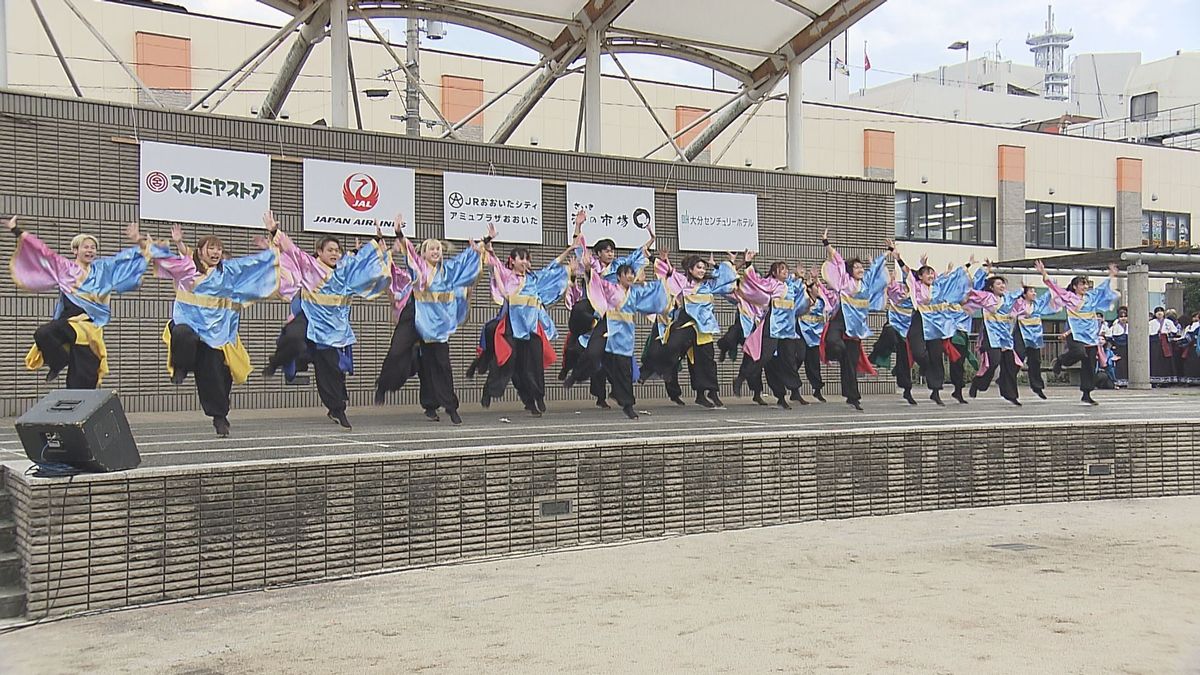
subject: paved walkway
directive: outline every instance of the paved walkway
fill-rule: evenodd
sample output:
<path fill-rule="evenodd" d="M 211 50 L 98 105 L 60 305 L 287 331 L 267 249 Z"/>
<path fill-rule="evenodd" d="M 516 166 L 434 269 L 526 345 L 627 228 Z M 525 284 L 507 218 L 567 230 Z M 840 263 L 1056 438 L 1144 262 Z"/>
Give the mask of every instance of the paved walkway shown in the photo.
<path fill-rule="evenodd" d="M 312 673 L 489 672 L 685 672 L 1138 673 L 1200 673 L 1200 497 L 989 508 L 824 522 L 678 538 L 428 569 L 65 620 L 0 635 L 0 672 Z"/>
<path fill-rule="evenodd" d="M 1169 420 L 1192 418 L 1200 408 L 1200 394 L 1186 390 L 1098 392 L 1099 407 L 1080 405 L 1078 390 L 1058 387 L 1049 389 L 1050 400 L 1043 401 L 1023 391 L 1024 407 L 1016 408 L 990 390 L 964 407 L 946 396 L 947 405 L 940 408 L 923 398 L 918 406 L 907 405 L 897 396 L 871 395 L 864 400 L 866 412 L 857 412 L 832 395 L 829 402 L 784 410 L 729 397 L 727 409 L 710 410 L 691 404 L 681 408 L 665 401 L 645 401 L 638 408 L 648 412 L 636 421 L 626 420 L 619 410 L 601 411 L 589 402 L 550 402 L 550 413 L 536 420 L 510 403 L 483 410 L 476 404 L 463 406 L 464 426 L 428 422 L 414 407 L 352 408 L 353 431 L 346 432 L 326 418 L 323 408 L 233 412 L 233 437 L 217 440 L 207 419 L 200 412 L 135 414 L 129 416 L 145 467 L 346 454 L 385 453 L 442 448 L 520 445 L 566 441 L 604 440 L 651 433 L 661 437 L 777 431 L 826 431 L 915 426 L 1000 425 L 1013 421 L 1075 422 Z M 24 460 L 25 454 L 10 424 L 0 429 L 0 461 Z"/>

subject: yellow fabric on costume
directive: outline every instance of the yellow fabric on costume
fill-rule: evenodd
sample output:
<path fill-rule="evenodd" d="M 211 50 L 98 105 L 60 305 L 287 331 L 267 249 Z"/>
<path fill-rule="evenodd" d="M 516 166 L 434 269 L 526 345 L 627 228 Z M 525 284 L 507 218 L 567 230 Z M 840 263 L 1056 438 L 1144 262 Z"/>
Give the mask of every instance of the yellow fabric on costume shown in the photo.
<path fill-rule="evenodd" d="M 102 328 L 93 323 L 86 314 L 80 314 L 68 320 L 75 332 L 76 336 L 74 346 L 84 346 L 90 349 L 99 359 L 97 386 L 98 388 L 109 371 L 107 360 L 107 349 L 104 341 Z M 43 354 L 35 343 L 28 352 L 25 358 L 25 365 L 30 370 L 36 370 L 45 365 Z"/>
<path fill-rule="evenodd" d="M 252 370 L 249 355 L 238 335 L 233 343 L 223 345 L 217 349 L 223 353 L 226 365 L 229 369 L 234 383 L 241 384 L 246 382 Z M 167 371 L 169 376 L 174 376 L 174 369 L 172 363 L 170 322 L 165 327 L 161 338 L 167 347 Z"/>

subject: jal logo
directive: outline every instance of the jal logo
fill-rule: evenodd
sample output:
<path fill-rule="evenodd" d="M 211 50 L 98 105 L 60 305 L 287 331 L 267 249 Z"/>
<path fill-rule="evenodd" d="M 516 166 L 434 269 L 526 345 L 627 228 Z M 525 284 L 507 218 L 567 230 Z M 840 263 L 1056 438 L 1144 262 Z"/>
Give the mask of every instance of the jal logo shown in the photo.
<path fill-rule="evenodd" d="M 344 182 L 343 189 L 343 199 L 348 206 L 356 211 L 365 212 L 374 208 L 379 200 L 379 187 L 374 178 L 367 174 L 359 172 L 349 175 Z"/>

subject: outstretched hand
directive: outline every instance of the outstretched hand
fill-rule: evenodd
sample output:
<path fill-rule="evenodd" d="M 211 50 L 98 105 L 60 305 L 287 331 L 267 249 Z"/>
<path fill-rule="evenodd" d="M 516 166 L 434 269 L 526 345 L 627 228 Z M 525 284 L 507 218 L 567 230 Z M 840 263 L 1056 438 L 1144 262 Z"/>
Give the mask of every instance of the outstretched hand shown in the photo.
<path fill-rule="evenodd" d="M 279 224 L 272 210 L 268 210 L 264 213 L 263 220 L 264 227 L 272 236 L 279 228 Z"/>
<path fill-rule="evenodd" d="M 826 242 L 829 238 L 829 228 L 827 227 L 823 229 L 822 236 L 822 240 Z"/>
<path fill-rule="evenodd" d="M 493 222 L 487 222 L 487 231 L 486 236 L 491 239 L 494 239 L 497 235 L 497 231 Z"/>
<path fill-rule="evenodd" d="M 1035 270 L 1044 278 L 1048 277 L 1044 263 L 1040 260 L 1036 260 L 1034 264 Z"/>
<path fill-rule="evenodd" d="M 581 235 L 582 226 L 586 220 L 587 216 L 586 210 L 580 209 L 575 215 L 575 233 L 577 237 L 580 233 Z"/>
<path fill-rule="evenodd" d="M 16 229 L 18 225 L 17 222 L 17 216 L 14 215 L 5 221 L 5 226 L 10 232 Z"/>
<path fill-rule="evenodd" d="M 177 223 L 172 225 L 170 232 L 171 241 L 177 245 L 181 244 L 183 240 L 183 229 L 181 225 Z"/>
<path fill-rule="evenodd" d="M 757 253 L 753 251 L 747 250 L 743 254 L 743 258 L 748 265 L 751 264 L 756 257 Z M 732 261 L 734 254 L 730 252 L 731 260 Z"/>
<path fill-rule="evenodd" d="M 398 213 L 394 219 L 394 229 L 396 236 L 400 239 L 405 239 L 407 238 L 404 232 L 405 224 L 405 219 L 402 213 Z"/>
<path fill-rule="evenodd" d="M 127 225 L 125 232 L 128 241 L 135 244 L 140 243 L 142 240 L 139 223 L 135 221 Z"/>
<path fill-rule="evenodd" d="M 1113 278 L 1117 277 L 1119 270 L 1118 265 L 1114 262 L 1110 262 L 1108 265 L 1109 276 Z"/>

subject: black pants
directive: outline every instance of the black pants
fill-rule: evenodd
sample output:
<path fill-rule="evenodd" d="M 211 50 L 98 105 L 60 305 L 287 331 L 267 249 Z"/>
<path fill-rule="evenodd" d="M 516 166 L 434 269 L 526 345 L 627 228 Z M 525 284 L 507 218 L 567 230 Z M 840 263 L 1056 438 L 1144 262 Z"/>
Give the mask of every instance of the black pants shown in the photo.
<path fill-rule="evenodd" d="M 999 372 L 998 385 L 1002 397 L 1011 401 L 1016 401 L 1018 397 L 1016 374 L 1017 370 L 1014 351 L 1001 349 L 992 347 L 985 327 L 980 336 L 982 342 L 981 346 L 987 355 L 988 364 L 986 369 L 976 374 L 972 384 L 973 388 L 979 391 L 987 391 L 994 376 Z"/>
<path fill-rule="evenodd" d="M 830 321 L 826 336 L 826 356 L 839 362 L 842 393 L 848 403 L 855 403 L 861 400 L 858 379 L 857 367 L 862 355 L 862 347 L 861 340 L 845 335 L 845 321 L 840 309 Z"/>
<path fill-rule="evenodd" d="M 376 385 L 377 389 L 376 394 L 377 401 L 389 392 L 400 390 L 406 382 L 416 371 L 417 366 L 416 351 L 416 344 L 418 337 L 415 325 L 415 303 L 411 298 L 402 311 L 393 332 L 388 352 L 384 359 Z"/>
<path fill-rule="evenodd" d="M 821 372 L 820 346 L 810 346 L 804 343 L 803 361 L 806 379 L 817 393 L 823 388 L 823 380 Z"/>
<path fill-rule="evenodd" d="M 774 339 L 769 337 L 763 339 L 763 349 L 761 356 L 766 377 L 767 384 L 776 398 L 781 399 L 785 397 L 788 392 L 799 389 L 800 385 L 795 346 L 797 339 L 793 338 Z"/>
<path fill-rule="evenodd" d="M 1014 329 L 1014 338 L 1015 352 L 1024 362 L 1026 367 L 1030 389 L 1036 392 L 1041 392 L 1046 386 L 1042 375 L 1041 358 L 1041 349 L 1026 343 L 1019 324 Z"/>
<path fill-rule="evenodd" d="M 678 380 L 678 362 L 671 363 L 666 347 L 661 340 L 660 334 L 663 328 L 661 324 L 655 323 L 652 334 L 647 341 L 644 359 L 640 375 L 639 382 L 643 382 L 656 375 L 662 378 L 668 397 L 673 400 L 682 397 L 682 390 Z"/>
<path fill-rule="evenodd" d="M 1058 359 L 1060 366 L 1068 367 L 1080 362 L 1080 391 L 1088 393 L 1094 390 L 1095 372 L 1097 360 L 1097 347 L 1085 345 L 1075 341 L 1072 337 L 1067 336 L 1067 349 Z"/>
<path fill-rule="evenodd" d="M 449 354 L 449 344 L 441 342 L 424 342 L 421 347 L 419 362 L 419 374 L 421 382 L 421 405 L 426 410 L 436 410 L 439 406 L 449 412 L 458 410 L 459 401 L 454 389 L 453 372 Z"/>
<path fill-rule="evenodd" d="M 969 350 L 969 337 L 961 331 L 956 334 L 965 337 L 962 346 L 955 344 L 955 348 L 959 352 L 959 356 L 958 360 L 949 362 L 949 373 L 950 381 L 956 393 L 961 391 L 965 385 L 965 366 L 967 362 L 967 350 Z"/>
<path fill-rule="evenodd" d="M 66 387 L 73 389 L 94 389 L 98 387 L 100 359 L 89 347 L 76 347 L 75 343 L 77 336 L 75 329 L 67 319 L 56 319 L 42 325 L 34 331 L 34 341 L 41 352 L 46 365 L 52 371 L 67 370 Z"/>
<path fill-rule="evenodd" d="M 176 377 L 181 378 L 190 372 L 194 375 L 198 396 L 205 414 L 215 419 L 227 417 L 230 409 L 230 394 L 232 386 L 232 375 L 225 361 L 223 352 L 212 348 L 202 341 L 190 326 L 172 323 L 171 332 L 171 354 L 172 364 Z"/>
<path fill-rule="evenodd" d="M 909 363 L 909 347 L 907 337 L 901 336 L 898 330 L 889 324 L 884 327 L 872 350 L 869 358 L 872 362 L 881 361 L 886 357 L 893 356 L 895 362 L 891 372 L 895 377 L 897 384 L 905 393 L 912 389 L 911 367 Z"/>
<path fill-rule="evenodd" d="M 543 342 L 539 336 L 533 335 L 525 339 L 510 339 L 513 352 L 504 365 L 493 364 L 489 369 L 484 391 L 490 398 L 499 398 L 503 396 L 507 384 L 511 380 L 522 403 L 529 409 L 544 398 L 545 388 L 543 361 Z"/>
<path fill-rule="evenodd" d="M 632 357 L 605 352 L 602 356 L 602 369 L 605 377 L 612 388 L 612 394 L 617 404 L 623 408 L 632 406 L 636 403 L 633 391 L 632 366 Z"/>
<path fill-rule="evenodd" d="M 481 351 L 468 368 L 466 375 L 469 379 L 480 373 L 488 373 L 496 365 L 495 346 L 495 331 L 499 324 L 500 317 L 498 316 L 485 323 L 481 331 Z"/>
<path fill-rule="evenodd" d="M 318 348 L 315 343 L 309 342 L 309 354 L 315 371 L 318 394 L 323 405 L 332 413 L 345 412 L 348 402 L 348 394 L 346 386 L 346 376 L 339 366 L 339 350 L 331 347 Z"/>
<path fill-rule="evenodd" d="M 291 362 L 303 359 L 308 356 L 308 348 L 307 333 L 308 321 L 306 316 L 301 312 L 285 325 L 276 341 L 276 348 L 268 362 L 268 366 L 272 369 L 280 368 Z"/>
<path fill-rule="evenodd" d="M 719 388 L 714 346 L 713 341 L 703 345 L 697 344 L 700 333 L 693 318 L 681 309 L 674 320 L 666 345 L 668 356 L 673 364 L 686 357 L 688 350 L 692 351 L 692 358 L 688 362 L 688 366 L 691 389 L 697 393 L 717 392 Z"/>
<path fill-rule="evenodd" d="M 741 318 L 737 317 L 731 324 L 723 336 L 716 341 L 717 349 L 721 362 L 726 359 L 737 360 L 739 348 L 745 341 Z"/>

